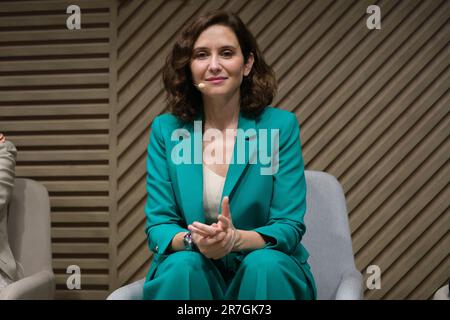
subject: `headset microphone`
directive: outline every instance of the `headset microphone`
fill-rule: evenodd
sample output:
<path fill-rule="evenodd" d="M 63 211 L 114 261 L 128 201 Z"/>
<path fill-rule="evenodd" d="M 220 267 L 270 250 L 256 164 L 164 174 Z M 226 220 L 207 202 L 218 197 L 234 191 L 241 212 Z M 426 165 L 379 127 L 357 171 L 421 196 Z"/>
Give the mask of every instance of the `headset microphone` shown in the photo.
<path fill-rule="evenodd" d="M 202 89 L 206 87 L 207 86 L 203 83 L 201 82 L 195 85 L 200 89 Z"/>

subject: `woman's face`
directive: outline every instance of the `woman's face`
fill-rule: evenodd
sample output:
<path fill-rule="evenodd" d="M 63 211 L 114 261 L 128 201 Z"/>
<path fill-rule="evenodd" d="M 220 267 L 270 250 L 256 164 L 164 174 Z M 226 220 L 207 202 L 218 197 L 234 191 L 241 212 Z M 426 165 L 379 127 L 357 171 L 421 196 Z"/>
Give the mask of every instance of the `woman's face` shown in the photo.
<path fill-rule="evenodd" d="M 232 95 L 239 94 L 239 90 L 243 76 L 247 76 L 250 72 L 253 64 L 253 56 L 251 53 L 246 66 L 244 63 L 244 58 L 237 38 L 234 32 L 228 27 L 220 25 L 213 25 L 202 32 L 194 44 L 192 57 L 190 66 L 194 84 L 204 83 L 205 87 L 199 89 L 202 94 L 209 96 Z"/>

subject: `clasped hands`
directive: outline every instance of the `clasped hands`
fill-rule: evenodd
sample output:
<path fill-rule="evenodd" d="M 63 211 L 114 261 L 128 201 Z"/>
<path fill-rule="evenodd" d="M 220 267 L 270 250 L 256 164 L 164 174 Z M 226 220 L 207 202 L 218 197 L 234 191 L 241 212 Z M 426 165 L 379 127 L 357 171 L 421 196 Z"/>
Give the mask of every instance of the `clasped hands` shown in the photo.
<path fill-rule="evenodd" d="M 215 259 L 220 259 L 232 251 L 239 237 L 238 230 L 233 226 L 229 204 L 229 197 L 224 197 L 221 205 L 222 207 L 222 213 L 218 218 L 218 222 L 211 225 L 204 224 L 199 222 L 194 222 L 187 227 L 191 232 L 193 241 L 198 248 L 200 252 L 208 258 Z"/>

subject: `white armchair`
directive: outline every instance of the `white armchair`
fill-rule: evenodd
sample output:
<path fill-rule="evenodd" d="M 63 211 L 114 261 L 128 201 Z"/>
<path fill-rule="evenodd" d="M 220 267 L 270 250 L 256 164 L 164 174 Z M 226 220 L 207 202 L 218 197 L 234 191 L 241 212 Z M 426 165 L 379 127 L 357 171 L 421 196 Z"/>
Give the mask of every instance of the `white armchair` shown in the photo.
<path fill-rule="evenodd" d="M 50 222 L 50 205 L 48 193 L 43 185 L 34 180 L 17 178 L 15 182 L 12 197 L 9 205 L 8 228 L 9 243 L 13 254 L 15 258 L 23 267 L 23 278 L 9 285 L 0 291 L 0 299 L 53 299 L 55 291 L 55 277 L 52 268 L 51 241 Z"/>

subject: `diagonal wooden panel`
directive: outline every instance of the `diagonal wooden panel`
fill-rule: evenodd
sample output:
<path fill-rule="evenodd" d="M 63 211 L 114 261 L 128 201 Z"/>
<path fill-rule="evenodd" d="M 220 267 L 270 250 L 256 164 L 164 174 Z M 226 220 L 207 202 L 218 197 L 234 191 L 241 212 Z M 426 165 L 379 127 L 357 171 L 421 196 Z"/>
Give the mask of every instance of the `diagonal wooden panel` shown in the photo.
<path fill-rule="evenodd" d="M 438 267 L 431 271 L 428 277 L 423 281 L 408 295 L 406 299 L 412 299 L 417 300 L 425 298 L 432 299 L 435 293 L 436 292 L 431 289 L 443 286 L 448 280 L 448 271 L 450 268 L 450 263 L 448 259 L 445 261 L 441 262 Z M 427 267 L 427 271 L 431 268 Z"/>
<path fill-rule="evenodd" d="M 286 36 L 277 39 L 280 45 L 273 45 L 269 47 L 266 54 L 268 60 L 273 62 L 276 73 L 280 80 L 280 84 L 286 81 L 286 85 L 280 87 L 278 99 L 283 99 L 286 90 L 293 86 L 295 86 L 297 82 L 305 73 L 298 72 L 297 69 L 303 66 L 314 66 L 316 61 L 335 43 L 345 34 L 346 29 L 348 29 L 355 23 L 353 22 L 361 13 L 361 9 L 364 9 L 363 4 L 360 0 L 352 8 L 353 1 L 332 1 L 327 3 L 313 2 L 286 31 Z M 329 36 L 326 31 L 333 27 L 333 33 Z M 307 59 L 303 56 L 306 52 L 311 58 Z M 345 13 L 345 19 L 338 19 Z M 298 63 L 299 59 L 304 59 L 302 64 Z"/>
<path fill-rule="evenodd" d="M 372 78 L 374 85 L 367 87 L 373 90 L 382 88 L 380 94 L 369 93 L 365 91 L 361 91 L 352 97 L 357 106 L 361 108 L 361 112 L 354 117 L 354 113 L 351 108 L 344 106 L 340 108 L 340 112 L 333 116 L 324 114 L 329 108 L 321 109 L 325 112 L 319 112 L 323 118 L 331 118 L 325 126 L 328 130 L 323 130 L 315 135 L 310 149 L 316 152 L 309 152 L 309 157 L 314 157 L 320 147 L 330 143 L 331 138 L 335 138 L 338 133 L 337 131 L 340 127 L 337 123 L 345 123 L 348 125 L 342 129 L 347 133 L 339 136 L 348 138 L 345 148 L 351 141 L 358 140 L 350 137 L 355 137 L 359 134 L 364 134 L 368 136 L 370 131 L 367 127 L 375 121 L 382 123 L 382 126 L 388 127 L 388 124 L 401 114 L 403 106 L 409 101 L 413 100 L 414 95 L 419 95 L 412 89 L 406 87 L 410 80 L 419 74 L 429 76 L 422 81 L 422 86 L 428 84 L 433 80 L 434 72 L 438 71 L 442 71 L 442 67 L 434 64 L 435 70 L 431 67 L 425 70 L 419 67 L 424 67 L 428 62 L 433 60 L 434 55 L 443 48 L 442 39 L 446 33 L 440 31 L 438 36 L 434 38 L 425 55 L 419 53 L 417 59 L 413 59 L 410 63 L 406 64 L 398 74 L 393 73 L 402 65 L 401 61 L 406 61 L 411 52 L 420 48 L 417 41 L 415 48 L 408 47 L 408 50 L 400 50 L 399 53 L 406 53 L 407 56 L 401 55 L 394 57 L 381 69 L 379 73 Z M 399 91 L 405 88 L 409 89 L 406 91 L 413 91 L 411 95 L 402 93 L 403 100 L 399 108 L 389 108 L 392 99 L 398 95 Z M 322 126 L 319 122 L 323 122 L 322 117 L 316 117 L 317 121 L 313 120 L 311 127 L 309 120 L 305 126 L 305 131 L 311 128 Z M 340 174 L 353 163 L 347 158 L 345 164 L 339 167 L 334 163 L 332 165 Z M 326 169 L 326 164 L 330 163 L 333 158 L 326 160 L 321 157 L 313 158 L 312 164 L 322 164 Z M 363 140 L 366 148 L 370 139 L 374 140 L 379 136 L 372 131 L 369 138 Z M 386 79 L 397 82 L 399 86 L 385 86 Z M 431 20 L 435 23 L 434 33 L 439 24 L 445 23 L 443 19 L 437 20 Z M 438 57 L 441 61 L 446 58 L 443 52 Z M 335 147 L 342 151 L 343 146 Z M 368 104 L 367 103 L 372 96 L 374 96 Z M 345 187 L 352 187 L 346 183 Z M 330 145 L 331 150 L 335 145 Z M 359 132 L 364 129 L 367 132 Z M 308 141 L 308 136 L 304 139 Z M 353 158 L 356 156 L 353 152 Z M 422 78 L 416 80 L 420 81 Z"/>
<path fill-rule="evenodd" d="M 385 225 L 382 231 L 377 233 L 369 244 L 362 249 L 356 256 L 358 264 L 363 265 L 377 264 L 383 271 L 388 270 L 404 253 L 407 249 L 415 244 L 420 236 L 429 229 L 431 224 L 441 216 L 445 215 L 445 212 L 448 208 L 445 202 L 449 195 L 449 191 L 442 182 L 437 187 L 435 180 L 445 180 L 444 174 L 448 174 L 448 167 L 437 174 L 431 177 L 422 192 L 418 193 L 414 200 L 410 202 Z M 445 251 L 441 253 L 441 257 L 446 257 Z M 382 288 L 385 293 L 390 287 Z M 383 281 L 390 281 L 388 278 Z M 392 281 L 398 281 L 398 277 L 397 279 Z M 404 271 L 403 268 L 400 272 Z"/>
<path fill-rule="evenodd" d="M 437 56 L 428 50 L 423 50 L 420 54 L 423 58 L 429 54 L 431 62 L 427 60 L 415 61 L 409 64 L 395 76 L 394 80 L 400 84 L 399 89 L 403 90 L 400 94 L 392 87 L 387 86 L 382 94 L 378 95 L 368 103 L 366 107 L 348 123 L 345 128 L 341 129 L 329 144 L 327 157 L 319 153 L 310 163 L 341 174 L 348 168 L 348 164 L 354 163 L 356 155 L 345 152 L 346 148 L 352 143 L 352 149 L 360 154 L 374 141 L 376 137 L 399 117 L 399 123 L 396 127 L 396 131 L 406 132 L 409 124 L 415 122 L 425 110 L 420 103 L 415 102 L 412 106 L 408 108 L 421 94 L 430 99 L 430 92 L 424 90 L 432 83 L 437 89 L 440 81 L 434 81 L 442 70 L 441 65 L 446 57 L 442 50 Z M 331 121 L 343 119 L 343 115 L 348 111 L 343 110 Z M 399 108 L 389 108 L 394 99 Z M 401 132 L 391 135 L 402 136 Z M 417 77 L 420 71 L 422 76 Z M 380 138 L 387 140 L 384 136 Z"/>
<path fill-rule="evenodd" d="M 422 258 L 424 263 L 430 263 L 437 264 L 444 260 L 445 256 L 442 254 L 444 245 L 440 250 L 434 251 L 430 251 L 436 243 L 440 248 L 439 241 L 448 232 L 446 225 L 448 225 L 449 221 L 446 215 L 441 215 L 422 235 L 418 238 L 413 247 L 411 247 L 400 257 L 395 261 L 395 265 L 388 270 L 383 272 L 384 274 L 384 284 L 385 288 L 382 290 L 378 290 L 367 293 L 368 298 L 376 299 L 382 297 L 382 293 L 387 292 L 390 288 L 392 293 L 385 298 L 392 298 L 397 297 L 400 299 L 406 297 L 405 293 L 399 292 L 410 286 L 417 280 L 418 282 L 422 281 L 422 277 L 428 274 L 423 273 L 413 281 L 406 281 L 402 283 L 398 283 L 399 279 L 404 280 L 404 275 L 411 271 L 413 276 L 418 274 L 414 271 L 417 267 L 419 272 L 422 267 L 423 269 Z M 437 265 L 431 265 L 429 270 L 433 270 Z M 431 254 L 432 258 L 427 260 L 427 255 Z M 448 247 L 448 234 L 446 242 Z"/>
<path fill-rule="evenodd" d="M 178 6 L 181 4 L 174 2 L 168 6 L 163 6 L 164 2 L 165 1 L 158 0 L 154 1 L 144 1 L 137 11 L 135 11 L 132 17 L 127 24 L 121 25 L 120 24 L 118 36 L 118 66 L 119 72 L 135 53 L 153 34 L 160 27 L 149 23 L 149 19 L 157 13 L 163 15 L 162 19 L 155 20 L 154 18 L 153 23 L 163 23 L 165 19 L 164 14 L 164 10 L 171 9 L 172 6 Z"/>
<path fill-rule="evenodd" d="M 118 5 L 117 18 L 117 30 L 119 34 L 123 28 L 126 24 L 131 22 L 134 15 L 134 14 L 138 12 L 142 6 L 146 1 L 144 0 L 137 0 L 133 1 L 119 1 Z"/>
<path fill-rule="evenodd" d="M 379 183 L 387 181 L 391 181 L 390 188 L 394 188 L 401 183 L 401 177 L 397 175 L 403 170 L 405 170 L 405 175 L 415 171 L 416 168 L 421 162 L 431 152 L 433 147 L 437 147 L 445 138 L 441 132 L 435 133 L 435 139 L 430 146 L 419 144 L 423 137 L 432 129 L 438 127 L 439 122 L 445 114 L 445 109 L 436 104 L 435 108 L 426 114 L 422 122 L 413 129 L 415 135 L 404 136 L 403 138 L 385 158 L 376 163 L 376 167 L 367 172 L 363 182 L 357 185 L 355 189 L 350 191 L 348 198 L 350 215 L 350 223 L 355 231 L 370 214 L 369 207 L 374 208 L 383 202 L 382 194 L 374 192 L 374 188 L 379 188 Z M 411 166 L 399 167 L 394 167 L 401 162 L 403 164 L 408 164 Z M 363 199 L 360 192 L 366 192 L 367 196 Z M 387 193 L 390 189 L 378 190 Z M 424 150 L 423 155 L 416 150 Z M 417 156 L 410 156 L 411 151 Z M 439 128 L 446 127 L 443 123 Z M 371 201 L 366 201 L 369 196 Z M 393 173 L 390 171 L 396 169 Z M 351 212 L 355 210 L 354 214 Z"/>
<path fill-rule="evenodd" d="M 352 116 L 357 113 L 376 92 L 373 85 L 367 85 L 362 88 L 363 80 L 378 69 L 395 49 L 395 46 L 385 46 L 389 51 L 382 52 L 379 57 L 374 55 L 370 56 L 370 51 L 385 40 L 386 34 L 367 39 L 351 54 L 349 58 L 341 61 L 350 51 L 340 51 L 343 55 L 338 54 L 336 61 L 331 54 L 317 70 L 308 75 L 303 82 L 305 86 L 301 86 L 302 90 L 298 91 L 301 96 L 293 94 L 292 99 L 302 102 L 299 113 L 303 118 L 304 137 L 303 141 L 306 161 L 309 162 L 336 133 L 337 129 L 345 126 L 335 124 L 345 114 L 346 106 Z M 386 24 L 393 20 L 393 24 L 386 26 L 388 29 L 396 27 L 412 9 L 407 6 L 396 8 L 392 15 L 398 12 L 401 16 L 388 16 Z M 353 46 L 362 40 L 363 34 L 355 32 L 357 37 L 351 39 Z M 322 80 L 323 89 L 332 95 L 323 94 L 318 90 L 314 88 Z M 344 44 L 337 49 L 349 48 L 348 44 L 343 39 Z M 334 131 L 324 130 L 324 124 L 329 125 Z M 384 84 L 382 75 L 378 75 L 380 85 Z M 351 117 L 346 115 L 345 120 L 350 121 Z M 331 64 L 326 68 L 326 61 Z M 309 97 L 310 90 L 315 90 Z M 366 33 L 368 29 L 359 31 Z M 286 103 L 293 101 L 289 98 Z M 314 142 L 310 141 L 314 135 Z M 374 81 L 371 76 L 368 80 Z M 333 69 L 333 74 L 328 73 Z M 341 90 L 336 91 L 340 86 Z"/>
<path fill-rule="evenodd" d="M 427 176 L 432 177 L 436 172 L 436 168 L 429 168 L 430 172 L 425 172 L 423 176 L 419 176 L 425 166 L 423 164 L 414 174 L 410 179 L 403 184 L 402 188 L 402 192 L 393 193 L 388 199 L 367 218 L 361 228 L 354 231 L 353 236 L 355 244 L 354 248 L 357 258 L 361 249 L 368 250 L 364 246 L 371 238 L 377 236 L 382 233 L 386 234 L 381 242 L 377 241 L 371 242 L 371 245 L 381 245 L 381 243 L 388 243 L 397 233 L 388 233 L 386 229 L 393 231 L 392 227 L 396 226 L 395 230 L 399 231 L 402 226 L 415 216 L 412 213 L 418 214 L 422 207 L 426 205 L 446 184 L 445 179 L 440 179 L 441 172 L 437 171 L 437 177 L 433 178 L 434 184 L 430 186 L 427 183 L 421 184 L 422 181 L 426 181 Z M 423 143 L 431 143 L 431 148 L 438 148 L 442 142 L 442 138 L 438 136 L 439 130 L 442 130 L 444 123 L 431 134 L 427 138 Z M 407 214 L 410 218 L 400 215 L 403 219 L 398 221 L 400 212 Z M 373 254 L 377 253 L 377 249 L 371 248 L 370 252 Z M 403 207 L 407 205 L 410 209 L 407 212 Z M 421 202 L 416 201 L 417 198 L 421 198 Z M 437 144 L 433 141 L 437 138 Z M 420 190 L 421 191 L 417 196 L 416 193 Z M 428 186 L 425 189 L 424 185 Z M 433 215 L 429 214 L 430 218 Z"/>

